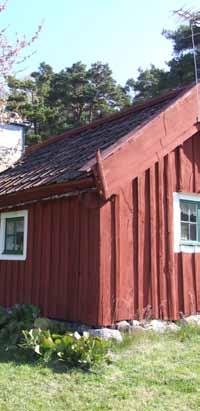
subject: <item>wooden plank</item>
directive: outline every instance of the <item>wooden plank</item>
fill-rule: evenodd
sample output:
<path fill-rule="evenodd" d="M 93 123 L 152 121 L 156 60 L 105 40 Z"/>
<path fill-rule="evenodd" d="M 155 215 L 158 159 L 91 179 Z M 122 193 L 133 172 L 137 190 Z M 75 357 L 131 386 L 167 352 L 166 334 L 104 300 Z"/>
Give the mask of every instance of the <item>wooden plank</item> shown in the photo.
<path fill-rule="evenodd" d="M 69 269 L 70 271 L 69 262 L 69 251 L 70 243 L 72 247 L 72 240 L 70 237 L 70 226 L 71 222 L 70 213 L 71 208 L 70 207 L 70 201 L 66 199 L 62 199 L 60 205 L 61 220 L 60 231 L 60 242 L 61 246 L 60 253 L 60 268 L 61 276 L 60 281 L 62 282 L 62 286 L 63 287 L 59 286 L 59 293 L 58 291 L 60 301 L 62 306 L 61 309 L 62 313 L 62 317 L 65 318 L 70 317 L 70 305 L 73 291 L 70 287 L 70 281 L 69 276 L 70 278 Z M 78 293 L 78 288 L 76 288 L 76 293 Z"/>
<path fill-rule="evenodd" d="M 89 217 L 88 222 L 89 226 L 88 229 L 88 240 L 89 246 L 88 253 L 89 251 L 88 262 L 88 270 L 87 293 L 89 297 L 87 300 L 87 321 L 91 324 L 98 325 L 99 305 L 99 295 L 100 279 L 100 275 L 99 268 L 100 260 L 99 251 L 100 253 L 99 244 L 99 229 L 100 221 L 99 208 L 91 208 L 89 211 Z M 110 304 L 113 303 L 111 299 Z M 112 294 L 109 296 L 112 297 Z"/>
<path fill-rule="evenodd" d="M 195 290 L 193 274 L 192 270 L 194 269 L 193 262 L 193 255 L 189 253 L 182 253 L 182 259 L 183 279 L 183 288 L 184 308 L 184 314 L 187 315 L 191 314 L 196 312 L 196 305 Z"/>
<path fill-rule="evenodd" d="M 158 172 L 157 179 L 157 184 L 158 218 L 158 232 L 157 230 L 159 248 L 158 253 L 159 280 L 159 286 L 160 314 L 160 318 L 168 319 L 168 312 L 167 289 L 166 278 L 165 255 L 165 238 L 164 223 L 165 219 L 164 210 L 164 162 L 162 158 L 158 163 L 157 174 Z"/>
<path fill-rule="evenodd" d="M 119 286 L 118 287 L 119 291 L 118 306 L 118 320 L 124 319 L 129 319 L 133 318 L 134 308 L 134 290 L 133 257 L 133 201 L 132 184 L 124 187 L 120 190 L 119 201 L 119 220 L 118 222 L 119 226 L 120 252 Z"/>
<path fill-rule="evenodd" d="M 118 305 L 117 303 L 120 297 L 119 291 L 120 267 L 120 232 L 119 234 L 120 228 L 120 221 L 119 196 L 114 196 L 111 201 L 111 226 L 112 256 L 111 265 L 112 263 L 111 272 L 112 276 L 111 279 L 111 308 L 112 312 L 111 313 L 112 323 L 116 323 L 118 316 Z"/>
<path fill-rule="evenodd" d="M 193 149 L 193 162 L 194 170 L 193 168 L 194 178 L 194 190 L 196 193 L 200 193 L 200 133 L 199 133 L 192 137 Z"/>
<path fill-rule="evenodd" d="M 10 300 L 9 305 L 14 305 L 16 302 L 18 282 L 18 269 L 17 271 L 18 265 L 18 261 L 13 261 L 12 264 L 12 272 L 11 281 L 12 287 L 10 287 L 10 292 L 11 292 L 10 296 Z"/>
<path fill-rule="evenodd" d="M 191 138 L 183 144 L 180 151 L 180 162 L 181 170 L 182 186 L 182 190 L 185 192 L 193 192 L 194 190 L 194 176 L 193 155 L 193 149 L 192 138 Z"/>
<path fill-rule="evenodd" d="M 151 272 L 150 268 L 151 264 L 151 240 L 150 217 L 150 172 L 148 168 L 144 174 L 144 202 L 143 206 L 144 210 L 144 260 L 143 269 L 144 281 L 143 279 L 144 285 L 144 317 L 147 318 L 152 315 L 152 293 Z"/>
<path fill-rule="evenodd" d="M 155 176 L 155 166 L 154 166 L 150 168 L 150 229 L 150 233 L 151 255 L 151 285 L 152 283 L 151 290 L 152 294 L 151 298 L 152 302 L 152 314 L 154 318 L 158 318 L 159 316 L 159 298 L 158 283 L 157 260 L 157 244 L 156 237 L 157 239 L 156 231 L 157 227 L 156 222 L 156 218 L 157 212 L 156 207 L 156 203 Z"/>
<path fill-rule="evenodd" d="M 199 253 L 195 253 L 194 256 L 194 262 L 195 280 L 195 288 L 196 304 L 196 308 L 199 313 L 200 311 L 200 255 Z"/>
<path fill-rule="evenodd" d="M 112 317 L 111 319 L 112 312 L 112 308 L 111 304 L 112 298 L 112 289 L 111 285 L 112 271 L 112 258 L 114 257 L 112 247 L 111 240 L 112 236 L 111 215 L 111 204 L 109 200 L 101 207 L 100 214 L 100 294 L 99 298 L 100 304 L 100 310 L 101 324 L 108 325 L 112 323 Z"/>
<path fill-rule="evenodd" d="M 38 201 L 42 199 L 49 198 L 58 195 L 68 194 L 72 197 L 77 195 L 77 192 L 82 190 L 94 188 L 95 187 L 94 176 L 88 177 L 81 180 L 74 180 L 74 181 L 57 184 L 49 184 L 41 187 L 39 186 L 21 191 L 19 190 L 13 193 L 0 196 L 0 206 L 5 208 L 13 204 L 15 208 L 27 201 Z M 19 185 L 20 189 L 21 187 L 20 183 Z"/>
<path fill-rule="evenodd" d="M 40 301 L 42 301 L 44 315 L 47 316 L 49 311 L 49 306 L 51 303 L 49 300 L 49 289 L 50 275 L 51 253 L 51 242 L 52 236 L 50 235 L 51 231 L 51 203 L 46 203 L 48 204 L 43 205 L 42 213 L 43 217 L 42 239 L 43 245 L 42 244 L 41 264 L 41 274 L 42 272 L 41 279 Z"/>
<path fill-rule="evenodd" d="M 33 279 L 32 278 L 33 274 L 32 270 L 33 266 L 33 256 L 34 236 L 33 228 L 34 220 L 34 209 L 33 207 L 29 207 L 28 212 L 28 225 L 27 246 L 27 257 L 24 265 L 25 265 L 24 269 L 25 275 L 24 282 L 25 280 L 26 297 L 26 301 L 27 303 L 31 303 L 32 299 L 32 283 Z"/>
<path fill-rule="evenodd" d="M 79 274 L 80 272 L 79 279 L 79 312 L 78 319 L 83 322 L 86 317 L 87 319 L 87 299 L 89 298 L 88 294 L 89 290 L 88 271 L 89 246 L 88 227 L 88 223 L 89 213 L 88 208 L 84 207 L 81 202 L 80 228 L 80 261 Z"/>
<path fill-rule="evenodd" d="M 133 210 L 133 221 L 132 225 L 133 237 L 133 288 L 133 299 L 134 303 L 133 312 L 133 318 L 137 319 L 138 307 L 138 286 L 139 288 L 138 279 L 138 248 L 139 250 L 138 241 L 138 183 L 137 179 L 134 179 L 132 184 Z"/>
<path fill-rule="evenodd" d="M 35 304 L 39 306 L 43 302 L 41 301 L 40 300 L 40 286 L 41 266 L 41 262 L 42 242 L 42 221 L 43 217 L 42 212 L 42 208 L 40 204 L 39 203 L 36 207 L 36 214 L 34 223 L 35 239 L 34 237 L 35 247 L 35 257 L 33 262 L 34 266 L 34 273 L 37 273 L 37 281 L 34 282 L 34 296 Z"/>
<path fill-rule="evenodd" d="M 177 282 L 178 300 L 178 311 L 179 315 L 184 313 L 184 302 L 183 283 L 183 275 L 182 258 L 182 254 L 180 253 L 176 253 L 174 257 L 175 263 L 175 267 L 177 274 Z"/>
<path fill-rule="evenodd" d="M 76 319 L 77 313 L 78 312 L 77 308 L 78 302 L 79 304 L 78 297 L 78 283 L 80 258 L 79 255 L 79 227 L 80 229 L 79 220 L 79 204 L 76 198 L 70 201 L 69 215 L 70 221 L 69 220 L 70 227 L 70 239 L 71 247 L 69 247 L 69 270 L 68 277 L 70 280 L 70 285 L 68 281 L 69 290 L 68 294 L 68 298 L 70 302 L 70 306 L 68 306 L 69 311 L 72 319 Z M 84 303 L 87 306 L 88 297 Z M 90 276 L 89 269 L 86 275 Z M 87 287 L 87 282 L 85 278 L 86 283 L 84 287 Z M 64 259 L 63 262 L 65 264 Z M 89 225 L 89 220 L 88 223 Z M 89 231 L 89 226 L 88 229 Z"/>
<path fill-rule="evenodd" d="M 172 180 L 175 173 L 175 164 L 174 160 L 173 153 L 170 153 L 166 158 L 166 169 L 165 167 L 166 175 L 166 203 L 167 225 L 167 259 L 168 281 L 168 288 L 169 310 L 169 318 L 174 319 L 178 319 L 178 306 L 177 289 L 177 285 L 175 269 L 174 256 L 174 246 L 173 229 L 174 225 L 173 216 L 173 185 L 175 185 Z"/>
<path fill-rule="evenodd" d="M 61 209 L 60 200 L 56 202 L 56 208 L 55 212 L 56 214 L 56 218 L 54 230 L 54 266 L 55 268 L 54 273 L 55 279 L 54 298 L 54 302 L 56 309 L 56 314 L 57 318 L 62 318 L 62 301 L 60 301 L 60 289 L 62 282 L 61 272 L 60 257 L 61 240 L 60 235 L 61 227 L 62 223 L 61 218 Z"/>
<path fill-rule="evenodd" d="M 143 270 L 144 264 L 144 200 L 145 192 L 144 194 L 145 186 L 145 181 L 144 174 L 138 177 L 138 315 L 139 319 L 143 319 L 144 309 L 144 268 Z"/>

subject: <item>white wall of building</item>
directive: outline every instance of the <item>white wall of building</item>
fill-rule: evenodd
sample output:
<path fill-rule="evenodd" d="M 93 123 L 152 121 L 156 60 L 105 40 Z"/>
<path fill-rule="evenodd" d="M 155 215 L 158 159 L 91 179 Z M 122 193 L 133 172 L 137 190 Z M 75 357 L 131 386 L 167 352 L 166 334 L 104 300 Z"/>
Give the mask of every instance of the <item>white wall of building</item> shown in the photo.
<path fill-rule="evenodd" d="M 22 155 L 24 148 L 24 140 L 23 127 L 17 125 L 3 124 L 5 125 L 0 124 L 0 172 L 4 171 L 7 168 L 13 165 Z"/>

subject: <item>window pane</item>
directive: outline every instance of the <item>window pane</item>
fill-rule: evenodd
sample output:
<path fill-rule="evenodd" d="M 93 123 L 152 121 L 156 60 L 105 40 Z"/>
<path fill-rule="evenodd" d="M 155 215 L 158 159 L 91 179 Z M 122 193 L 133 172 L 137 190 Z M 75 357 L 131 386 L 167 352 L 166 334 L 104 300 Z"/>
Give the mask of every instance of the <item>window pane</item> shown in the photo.
<path fill-rule="evenodd" d="M 191 224 L 190 227 L 190 240 L 192 241 L 196 241 L 197 240 L 196 235 L 196 224 Z"/>
<path fill-rule="evenodd" d="M 16 232 L 18 232 L 23 233 L 24 229 L 24 219 L 22 219 L 16 222 Z"/>
<path fill-rule="evenodd" d="M 14 233 L 15 222 L 13 220 L 7 219 L 6 220 L 6 231 L 8 235 L 13 235 Z"/>
<path fill-rule="evenodd" d="M 181 216 L 181 221 L 189 221 L 189 204 L 185 202 L 181 201 L 180 200 Z"/>
<path fill-rule="evenodd" d="M 24 217 L 18 217 L 16 218 L 10 218 L 6 219 L 6 223 L 5 242 L 5 252 L 17 254 L 23 254 L 23 250 L 24 232 Z"/>
<path fill-rule="evenodd" d="M 185 223 L 181 223 L 181 239 L 185 241 L 188 240 L 189 240 L 189 224 Z"/>
<path fill-rule="evenodd" d="M 5 247 L 6 251 L 13 251 L 15 248 L 15 237 L 13 236 L 7 236 L 6 241 Z"/>
<path fill-rule="evenodd" d="M 190 221 L 192 222 L 196 222 L 197 209 L 197 205 L 195 203 L 191 203 L 190 206 Z"/>
<path fill-rule="evenodd" d="M 17 232 L 16 235 L 15 250 L 16 251 L 22 253 L 23 253 L 23 232 Z"/>

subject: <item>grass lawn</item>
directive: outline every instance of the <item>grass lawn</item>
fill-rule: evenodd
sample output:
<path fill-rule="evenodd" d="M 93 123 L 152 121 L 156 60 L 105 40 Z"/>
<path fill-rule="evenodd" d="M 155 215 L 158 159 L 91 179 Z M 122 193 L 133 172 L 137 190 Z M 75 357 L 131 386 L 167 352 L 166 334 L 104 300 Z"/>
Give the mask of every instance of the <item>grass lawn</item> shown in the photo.
<path fill-rule="evenodd" d="M 1 353 L 0 362 L 0 411 L 46 411 L 53 410 L 57 411 L 108 410 L 132 410 L 136 411 L 153 410 L 179 411 L 200 410 L 200 330 L 195 329 L 183 330 L 177 335 L 164 335 L 158 336 L 147 334 L 130 338 L 126 338 L 122 346 L 113 346 L 112 361 L 111 365 L 105 365 L 99 366 L 91 372 L 84 372 L 80 370 L 65 370 L 59 367 L 57 370 L 40 365 L 36 365 L 10 360 Z"/>

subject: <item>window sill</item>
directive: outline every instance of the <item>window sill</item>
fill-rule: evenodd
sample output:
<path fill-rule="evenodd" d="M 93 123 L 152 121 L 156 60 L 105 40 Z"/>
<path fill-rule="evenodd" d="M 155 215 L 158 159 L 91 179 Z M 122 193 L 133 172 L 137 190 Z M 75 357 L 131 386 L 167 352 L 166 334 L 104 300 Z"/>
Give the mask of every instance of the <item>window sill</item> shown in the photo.
<path fill-rule="evenodd" d="M 21 255 L 23 254 L 6 254 L 2 253 L 1 255 L 0 253 L 0 260 L 5 260 L 20 261 L 24 261 L 26 260 L 26 256 L 25 254 Z"/>
<path fill-rule="evenodd" d="M 22 252 L 10 252 L 6 250 L 4 251 L 3 251 L 2 255 L 10 256 L 9 255 L 23 256 L 24 253 Z"/>
<path fill-rule="evenodd" d="M 179 252 L 186 253 L 200 253 L 200 243 L 190 244 L 192 243 L 186 244 L 187 243 L 182 243 L 175 249 L 175 253 L 181 253 Z"/>
<path fill-rule="evenodd" d="M 186 242 L 183 241 L 181 242 L 180 242 L 179 246 L 186 246 L 191 247 L 192 246 L 196 246 L 200 247 L 200 242 L 184 241 Z"/>

